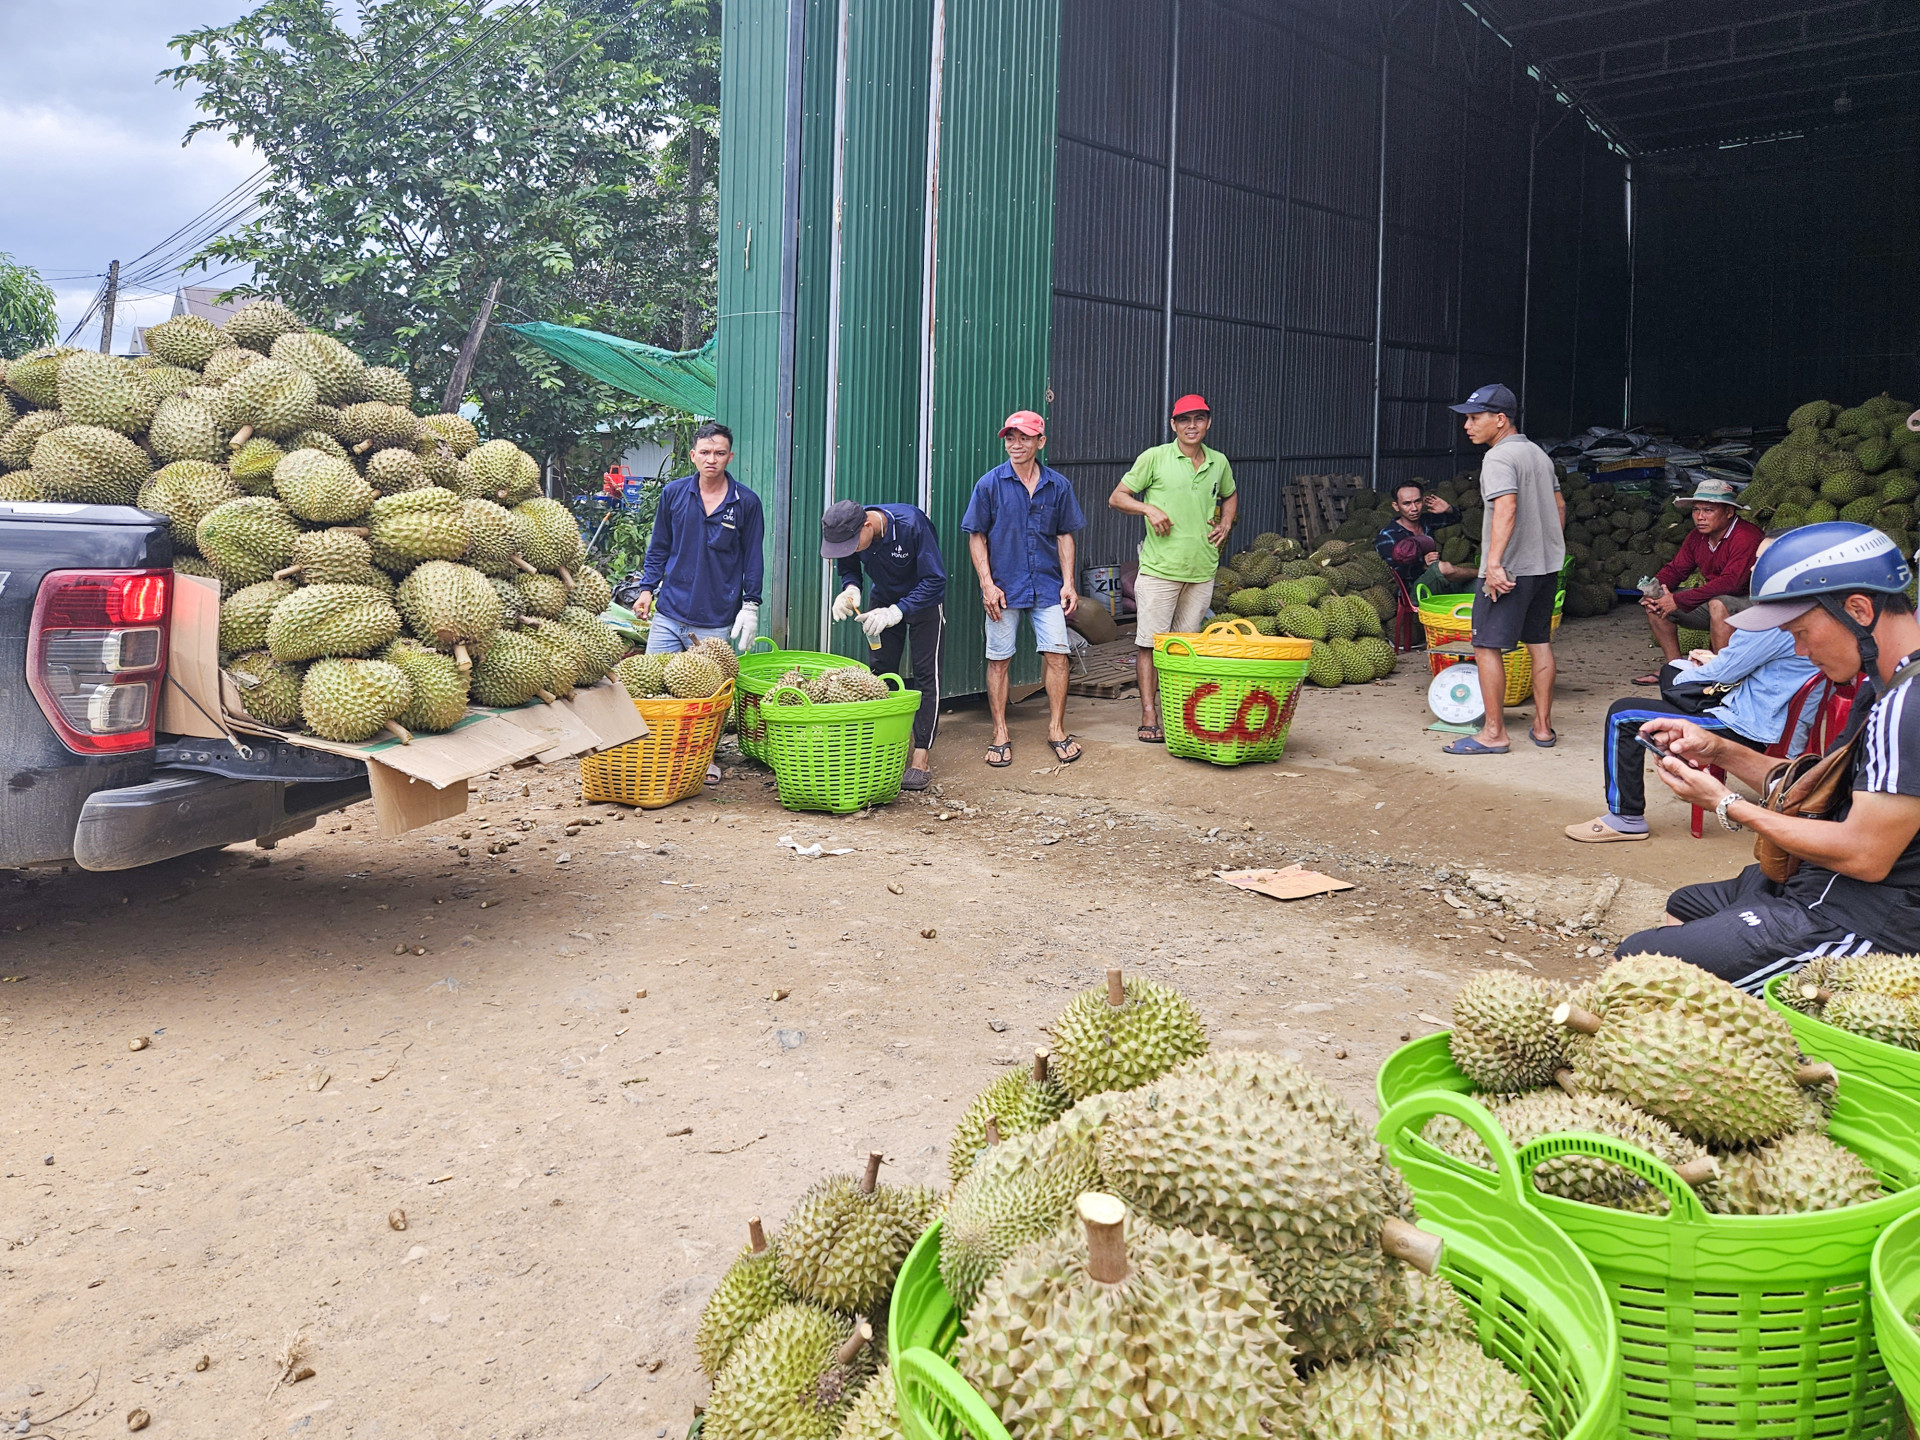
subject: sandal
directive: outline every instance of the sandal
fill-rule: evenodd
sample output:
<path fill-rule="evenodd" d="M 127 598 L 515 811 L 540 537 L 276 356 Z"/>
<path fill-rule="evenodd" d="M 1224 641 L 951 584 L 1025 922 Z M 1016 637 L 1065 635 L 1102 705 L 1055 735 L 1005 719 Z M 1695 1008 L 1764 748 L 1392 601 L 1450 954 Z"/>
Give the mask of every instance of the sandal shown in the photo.
<path fill-rule="evenodd" d="M 1442 748 L 1444 753 L 1451 755 L 1503 755 L 1509 753 L 1509 745 L 1488 746 L 1473 736 L 1465 736 Z"/>
<path fill-rule="evenodd" d="M 1136 738 L 1142 743 L 1165 744 L 1164 728 L 1156 724 L 1152 725 L 1142 723 L 1137 729 Z"/>
<path fill-rule="evenodd" d="M 1061 741 L 1048 740 L 1048 744 L 1053 750 L 1061 764 L 1070 764 L 1080 758 L 1083 752 L 1077 743 L 1076 737 L 1070 734 Z M 1072 753 L 1067 753 L 1070 746 Z"/>
<path fill-rule="evenodd" d="M 993 768 L 1006 768 L 1012 763 L 1012 747 L 1009 743 L 991 744 L 987 747 L 986 764 Z"/>
<path fill-rule="evenodd" d="M 1659 682 L 1659 674 L 1649 674 L 1631 679 L 1630 683 L 1635 686 L 1642 687 L 1656 686 Z"/>

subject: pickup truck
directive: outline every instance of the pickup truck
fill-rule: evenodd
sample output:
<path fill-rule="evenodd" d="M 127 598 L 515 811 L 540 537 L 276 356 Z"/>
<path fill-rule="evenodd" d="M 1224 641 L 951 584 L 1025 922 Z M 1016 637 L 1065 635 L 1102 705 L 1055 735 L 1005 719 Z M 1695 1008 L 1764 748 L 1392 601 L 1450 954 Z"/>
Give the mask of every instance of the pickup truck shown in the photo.
<path fill-rule="evenodd" d="M 0 501 L 0 869 L 74 863 L 90 871 L 124 870 L 232 843 L 255 841 L 265 846 L 312 826 L 318 817 L 369 798 L 369 779 L 362 761 L 268 740 L 230 740 L 168 735 L 159 729 L 168 660 L 168 636 L 173 596 L 172 543 L 166 518 L 130 507 Z"/>

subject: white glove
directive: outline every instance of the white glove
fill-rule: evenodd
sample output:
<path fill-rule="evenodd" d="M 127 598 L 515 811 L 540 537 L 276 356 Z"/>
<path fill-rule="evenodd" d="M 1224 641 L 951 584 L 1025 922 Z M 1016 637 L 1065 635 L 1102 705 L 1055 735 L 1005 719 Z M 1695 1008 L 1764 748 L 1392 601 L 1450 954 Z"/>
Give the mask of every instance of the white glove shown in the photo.
<path fill-rule="evenodd" d="M 884 631 L 901 622 L 903 615 L 897 604 L 867 611 L 858 618 L 860 624 L 870 642 L 876 642 Z"/>
<path fill-rule="evenodd" d="M 836 598 L 831 608 L 831 619 L 837 622 L 852 618 L 859 610 L 861 591 L 858 585 L 849 583 Z"/>
<path fill-rule="evenodd" d="M 734 648 L 743 653 L 752 644 L 758 633 L 758 614 L 759 606 L 757 602 L 745 602 L 741 607 L 732 628 L 731 637 Z"/>

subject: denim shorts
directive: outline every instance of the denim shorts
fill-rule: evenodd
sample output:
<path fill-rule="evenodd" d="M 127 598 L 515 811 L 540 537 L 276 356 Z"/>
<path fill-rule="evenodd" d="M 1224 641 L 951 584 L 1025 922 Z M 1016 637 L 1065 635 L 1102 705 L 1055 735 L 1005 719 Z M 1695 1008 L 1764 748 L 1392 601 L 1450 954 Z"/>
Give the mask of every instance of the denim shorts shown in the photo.
<path fill-rule="evenodd" d="M 1015 653 L 1018 628 L 1022 616 L 1029 616 L 1037 650 L 1041 653 L 1068 654 L 1070 649 L 1067 624 L 1062 606 L 1057 604 L 1047 607 L 1035 607 L 1030 610 L 1004 609 L 1000 620 L 986 619 L 986 658 L 990 661 L 1010 660 Z"/>
<path fill-rule="evenodd" d="M 699 640 L 709 638 L 730 640 L 730 629 L 726 627 L 710 628 L 689 626 L 667 615 L 656 607 L 648 629 L 646 653 L 651 655 L 672 654 L 690 649 Z"/>

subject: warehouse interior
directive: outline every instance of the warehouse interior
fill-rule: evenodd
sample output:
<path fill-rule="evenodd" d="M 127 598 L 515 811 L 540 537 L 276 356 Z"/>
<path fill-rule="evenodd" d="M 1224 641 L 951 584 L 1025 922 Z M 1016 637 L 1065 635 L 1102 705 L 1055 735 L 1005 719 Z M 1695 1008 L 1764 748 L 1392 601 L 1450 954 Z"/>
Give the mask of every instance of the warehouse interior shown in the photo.
<path fill-rule="evenodd" d="M 1294 474 L 1357 474 L 1376 487 L 1473 465 L 1446 405 L 1491 379 L 1514 387 L 1536 438 L 1624 424 L 1697 437 L 1723 427 L 1778 425 L 1800 400 L 1920 390 L 1920 0 L 1054 0 L 743 0 L 727 8 L 723 126 L 720 407 L 741 432 L 744 477 L 770 495 L 775 631 L 797 645 L 831 643 L 812 518 L 833 497 L 918 501 L 937 520 L 959 597 L 973 585 L 958 522 L 974 478 L 1001 458 L 995 432 L 1006 411 L 1027 405 L 1050 418 L 1049 461 L 1072 477 L 1089 520 L 1080 553 L 1086 564 L 1124 564 L 1139 524 L 1108 510 L 1105 497 L 1137 451 L 1164 440 L 1166 401 L 1197 390 L 1214 405 L 1213 443 L 1234 460 L 1246 525 L 1278 529 L 1280 486 Z M 982 658 L 965 650 L 949 659 L 956 692 L 976 688 Z"/>

